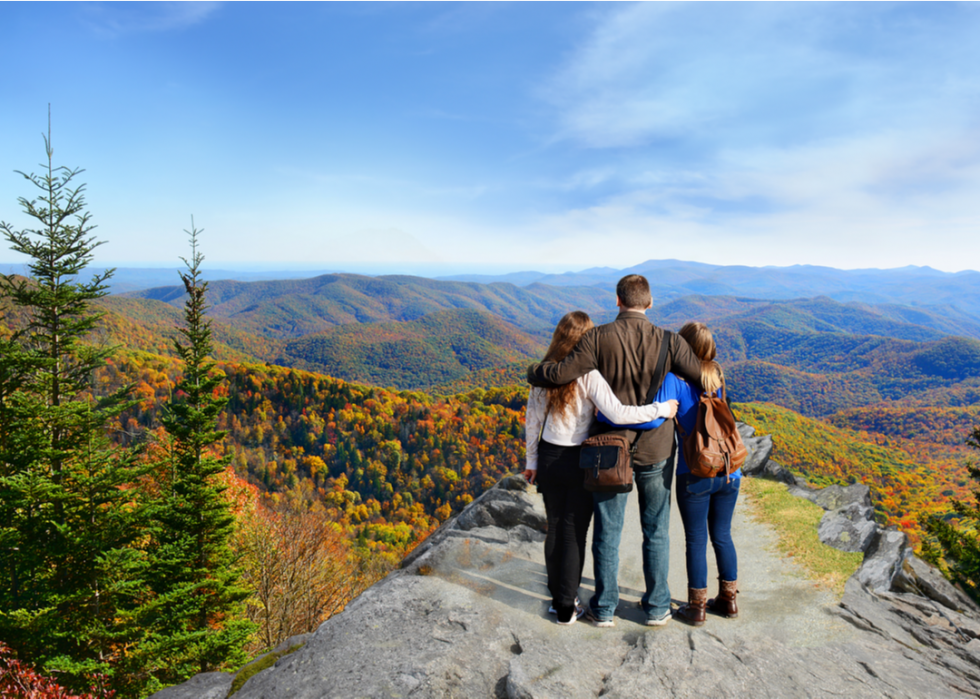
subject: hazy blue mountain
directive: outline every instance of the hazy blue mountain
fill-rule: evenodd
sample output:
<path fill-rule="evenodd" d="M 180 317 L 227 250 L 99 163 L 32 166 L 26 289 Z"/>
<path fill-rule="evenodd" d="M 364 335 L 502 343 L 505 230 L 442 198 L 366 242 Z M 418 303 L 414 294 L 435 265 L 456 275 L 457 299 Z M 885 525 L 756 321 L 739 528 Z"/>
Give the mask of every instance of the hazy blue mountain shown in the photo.
<path fill-rule="evenodd" d="M 980 272 L 970 271 L 947 273 L 927 267 L 911 266 L 888 270 L 872 269 L 845 270 L 809 265 L 778 267 L 725 266 L 676 260 L 649 260 L 625 269 L 600 268 L 536 277 L 535 283 L 557 286 L 597 286 L 611 290 L 623 274 L 636 273 L 645 275 L 650 281 L 656 304 L 694 294 L 709 296 L 721 295 L 771 300 L 823 296 L 842 302 L 858 302 L 870 304 L 898 304 L 912 306 L 947 306 L 980 320 Z M 488 284 L 498 277 L 484 276 L 479 280 Z"/>
<path fill-rule="evenodd" d="M 170 267 L 117 267 L 108 283 L 110 294 L 120 294 L 181 283 L 179 274 L 183 267 L 179 262 Z M 332 270 L 313 271 L 309 270 L 286 270 L 258 271 L 215 269 L 203 269 L 202 279 L 209 282 L 221 280 L 251 281 L 306 278 L 327 273 Z M 24 275 L 28 273 L 27 266 L 22 264 L 0 264 L 0 273 Z M 89 275 L 105 272 L 107 267 L 91 267 L 86 270 Z"/>

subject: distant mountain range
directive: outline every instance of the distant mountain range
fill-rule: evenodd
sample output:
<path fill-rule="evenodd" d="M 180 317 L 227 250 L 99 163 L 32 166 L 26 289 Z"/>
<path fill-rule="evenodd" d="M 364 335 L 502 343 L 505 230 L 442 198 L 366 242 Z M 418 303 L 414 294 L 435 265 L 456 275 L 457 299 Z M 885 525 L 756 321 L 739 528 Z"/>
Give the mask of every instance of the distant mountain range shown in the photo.
<path fill-rule="evenodd" d="M 543 284 L 554 286 L 597 286 L 611 290 L 622 275 L 634 273 L 645 275 L 650 281 L 656 303 L 694 294 L 709 296 L 733 296 L 760 299 L 783 299 L 806 298 L 824 295 L 841 302 L 855 301 L 872 304 L 949 305 L 980 319 L 980 271 L 948 273 L 925 267 L 912 266 L 895 269 L 842 270 L 826 267 L 806 265 L 769 267 L 725 266 L 675 260 L 650 260 L 626 269 L 596 268 L 561 274 L 526 272 L 504 275 L 459 275 L 440 279 L 483 283 L 508 282 L 518 285 Z"/>
<path fill-rule="evenodd" d="M 179 282 L 179 273 L 182 267 L 178 262 L 169 267 L 117 267 L 108 282 L 111 293 L 116 294 L 169 285 Z M 319 271 L 305 270 L 261 270 L 251 271 L 243 270 L 203 269 L 201 278 L 207 281 L 228 280 L 248 282 L 253 281 L 307 278 L 337 271 L 325 269 Z M 0 264 L 0 274 L 28 275 L 29 271 L 26 264 Z M 106 267 L 89 267 L 88 273 L 101 273 L 106 271 Z"/>
<path fill-rule="evenodd" d="M 341 274 L 306 279 L 246 282 L 214 281 L 209 288 L 217 357 L 231 360 L 268 362 L 374 385 L 448 393 L 522 382 L 522 367 L 543 355 L 556 321 L 570 309 L 585 309 L 599 324 L 615 317 L 614 292 L 601 286 L 573 287 L 444 281 L 415 277 L 371 277 Z M 980 320 L 950 304 L 912 306 L 837 301 L 827 296 L 766 301 L 740 296 L 690 295 L 657 305 L 647 314 L 655 323 L 677 330 L 687 320 L 703 320 L 714 330 L 735 400 L 774 402 L 810 416 L 827 416 L 846 409 L 899 400 L 934 406 L 969 406 L 980 401 Z M 153 353 L 169 354 L 184 295 L 182 287 L 168 286 L 108 297 L 101 302 L 108 312 L 104 339 Z"/>
<path fill-rule="evenodd" d="M 525 288 L 503 283 L 485 284 L 440 281 L 419 277 L 396 276 L 380 277 L 340 274 L 307 279 L 249 282 L 218 281 L 209 283 L 210 315 L 243 330 L 277 338 L 292 338 L 325 331 L 335 326 L 356 323 L 415 321 L 428 314 L 443 310 L 468 309 L 490 313 L 526 331 L 549 334 L 562 315 L 574 308 L 609 317 L 615 314 L 615 299 L 605 290 L 593 287 L 561 288 L 536 284 Z M 176 305 L 183 304 L 184 287 L 170 286 L 128 293 L 125 297 L 157 300 Z"/>
<path fill-rule="evenodd" d="M 539 285 L 554 287 L 596 287 L 608 291 L 613 290 L 618 279 L 628 273 L 644 274 L 650 280 L 656 305 L 690 295 L 739 297 L 756 299 L 779 300 L 825 296 L 841 302 L 856 302 L 875 305 L 896 304 L 903 307 L 948 306 L 980 320 L 980 271 L 949 273 L 926 267 L 912 266 L 894 269 L 843 270 L 819 266 L 758 267 L 717 265 L 677 260 L 650 260 L 622 270 L 606 267 L 556 274 L 529 271 L 499 275 L 460 274 L 429 280 L 491 285 L 501 283 L 523 288 Z M 178 282 L 176 264 L 174 269 L 152 268 L 118 268 L 110 284 L 114 294 L 173 285 Z M 291 270 L 277 271 L 214 270 L 205 270 L 204 278 L 213 282 L 240 282 L 306 280 L 318 273 Z M 24 265 L 0 264 L 0 273 L 25 273 Z M 423 279 L 419 277 L 384 276 L 359 278 L 380 280 Z M 355 278 L 359 275 L 332 273 L 314 278 L 336 277 Z M 349 319 L 343 322 L 358 322 L 362 319 Z"/>
<path fill-rule="evenodd" d="M 523 382 L 523 365 L 542 356 L 557 319 L 575 307 L 591 312 L 597 323 L 613 319 L 611 291 L 597 287 L 556 287 L 534 284 L 523 288 L 507 283 L 448 282 L 414 277 L 373 278 L 354 275 L 327 275 L 313 279 L 247 283 L 214 281 L 209 288 L 217 339 L 225 356 L 239 357 L 248 352 L 257 360 L 314 371 L 357 382 L 447 393 Z M 980 383 L 980 321 L 950 305 L 910 307 L 893 304 L 842 303 L 826 297 L 772 301 L 728 296 L 691 295 L 658 305 L 648 313 L 652 321 L 675 330 L 690 319 L 706 322 L 714 331 L 736 400 L 774 402 L 811 416 L 827 416 L 844 409 L 903 399 L 937 405 L 972 405 Z M 181 305 L 183 294 L 179 287 L 164 287 L 106 299 L 107 306 L 138 324 L 171 315 L 161 310 Z"/>

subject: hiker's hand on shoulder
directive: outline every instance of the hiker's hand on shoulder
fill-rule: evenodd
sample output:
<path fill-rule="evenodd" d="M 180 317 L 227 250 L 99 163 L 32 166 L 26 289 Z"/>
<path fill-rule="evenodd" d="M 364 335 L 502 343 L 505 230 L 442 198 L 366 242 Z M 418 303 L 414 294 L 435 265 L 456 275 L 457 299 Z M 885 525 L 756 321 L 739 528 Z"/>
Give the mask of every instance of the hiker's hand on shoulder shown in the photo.
<path fill-rule="evenodd" d="M 669 400 L 664 403 L 667 407 L 668 411 L 664 418 L 670 419 L 674 418 L 677 413 L 679 404 L 678 400 Z"/>

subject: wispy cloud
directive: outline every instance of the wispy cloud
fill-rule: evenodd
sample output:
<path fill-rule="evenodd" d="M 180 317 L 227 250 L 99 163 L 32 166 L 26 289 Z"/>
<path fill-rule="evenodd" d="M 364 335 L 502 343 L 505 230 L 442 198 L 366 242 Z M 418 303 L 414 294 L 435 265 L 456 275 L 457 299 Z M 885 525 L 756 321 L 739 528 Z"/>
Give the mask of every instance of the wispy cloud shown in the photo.
<path fill-rule="evenodd" d="M 674 4 L 643 3 L 606 10 L 593 29 L 539 93 L 555 114 L 554 138 L 591 148 L 683 147 L 685 157 L 717 149 L 727 143 L 797 143 L 894 124 L 917 123 L 942 115 L 936 102 L 964 104 L 975 99 L 979 82 L 973 67 L 980 54 L 970 39 L 980 14 L 972 8 L 954 8 L 962 17 L 933 17 L 931 9 L 918 7 L 918 15 L 893 6 L 745 4 Z M 941 30 L 949 35 L 940 40 L 934 35 Z"/>
<path fill-rule="evenodd" d="M 975 111 L 980 90 L 980 45 L 970 39 L 980 28 L 980 11 L 972 5 L 675 4 L 643 3 L 598 8 L 594 26 L 537 93 L 552 115 L 550 148 L 580 154 L 609 184 L 598 198 L 582 199 L 529 225 L 565 239 L 568 251 L 597 239 L 619 251 L 634 246 L 644 256 L 786 264 L 803 261 L 838 264 L 844 249 L 857 267 L 908 263 L 909 252 L 927 238 L 950 254 L 933 253 L 930 263 L 949 269 L 978 261 L 962 259 L 970 223 L 980 225 L 975 193 L 980 190 L 980 135 Z"/>
<path fill-rule="evenodd" d="M 105 36 L 114 37 L 129 34 L 163 32 L 183 29 L 203 22 L 213 14 L 221 4 L 220 2 L 162 2 L 108 3 L 98 2 L 81 4 L 78 8 L 80 20 L 97 33 Z"/>

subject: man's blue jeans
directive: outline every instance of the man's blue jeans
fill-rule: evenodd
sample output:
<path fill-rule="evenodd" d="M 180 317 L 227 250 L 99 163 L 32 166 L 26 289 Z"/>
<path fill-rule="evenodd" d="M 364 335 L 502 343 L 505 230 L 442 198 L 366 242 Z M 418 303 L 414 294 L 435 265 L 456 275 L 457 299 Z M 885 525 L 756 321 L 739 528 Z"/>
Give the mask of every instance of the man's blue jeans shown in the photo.
<path fill-rule="evenodd" d="M 634 485 L 638 497 L 643 543 L 642 554 L 646 591 L 642 598 L 642 607 L 649 618 L 659 618 L 670 611 L 671 596 L 668 585 L 670 504 L 674 463 L 673 459 L 668 459 L 649 466 L 638 466 L 634 471 Z M 592 549 L 596 592 L 590 601 L 591 612 L 598 620 L 611 620 L 618 605 L 619 597 L 618 578 L 620 541 L 629 493 L 593 493 L 595 512 Z"/>

